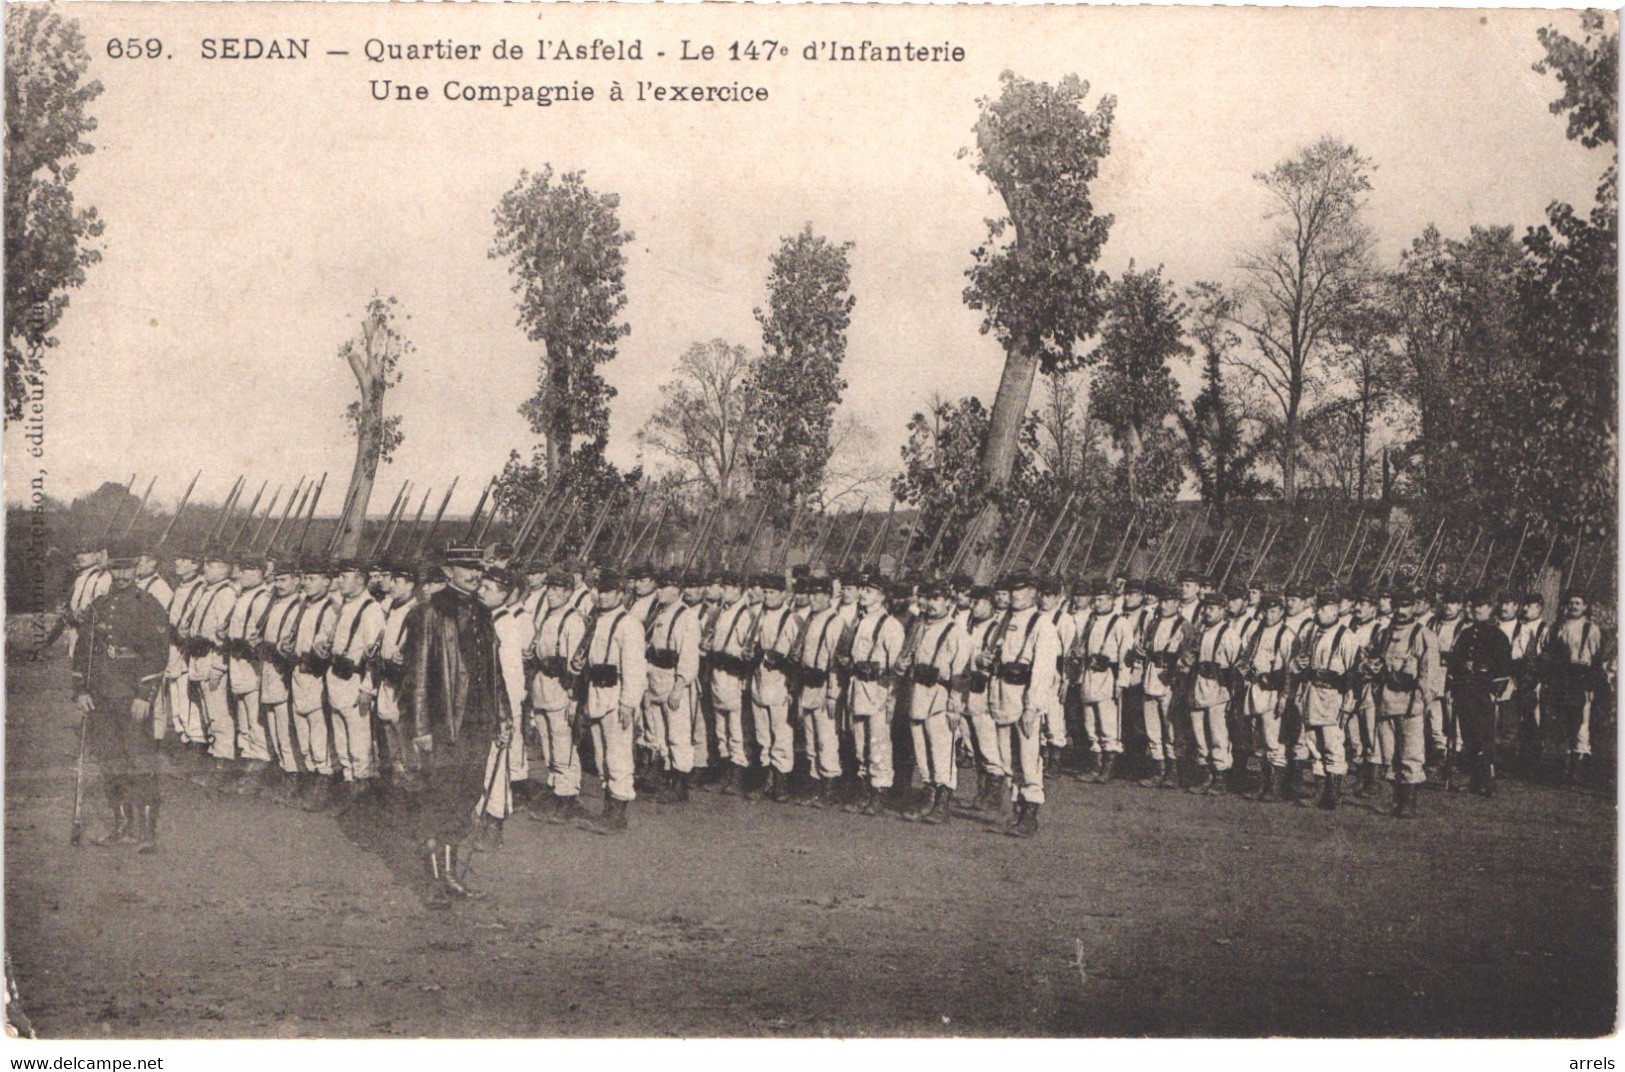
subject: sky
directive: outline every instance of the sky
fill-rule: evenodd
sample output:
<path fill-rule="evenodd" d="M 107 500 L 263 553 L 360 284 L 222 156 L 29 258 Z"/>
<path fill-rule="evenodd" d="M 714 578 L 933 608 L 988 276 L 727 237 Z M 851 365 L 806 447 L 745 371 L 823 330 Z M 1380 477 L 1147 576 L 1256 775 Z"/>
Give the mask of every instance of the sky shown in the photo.
<path fill-rule="evenodd" d="M 158 478 L 154 499 L 171 503 L 200 467 L 199 499 L 219 498 L 239 473 L 276 484 L 323 471 L 341 485 L 354 453 L 342 415 L 355 387 L 339 352 L 374 291 L 398 297 L 415 350 L 390 401 L 407 437 L 372 497 L 381 515 L 405 478 L 421 489 L 463 478 L 452 511 L 465 510 L 514 447 L 527 454 L 536 440 L 517 411 L 537 379 L 539 351 L 519 329 L 506 264 L 490 258 L 493 206 L 524 169 L 582 170 L 592 189 L 618 194 L 627 247 L 627 337 L 603 374 L 616 389 L 609 456 L 623 466 L 640 461 L 636 437 L 686 346 L 713 337 L 757 347 L 770 253 L 804 225 L 854 247 L 844 410 L 874 428 L 877 455 L 896 459 L 908 418 L 934 395 L 993 397 L 1004 358 L 961 297 L 971 253 L 1001 204 L 958 151 L 971 145 L 978 98 L 996 93 L 1001 70 L 1048 82 L 1073 72 L 1118 101 L 1110 151 L 1094 189 L 1097 208 L 1116 217 L 1101 265 L 1109 273 L 1161 264 L 1174 283 L 1237 280 L 1236 261 L 1267 233 L 1264 196 L 1252 178 L 1324 134 L 1345 139 L 1376 163 L 1368 212 L 1385 266 L 1430 222 L 1452 237 L 1474 224 L 1535 225 L 1553 199 L 1587 205 L 1607 159 L 1564 139 L 1564 121 L 1546 110 L 1561 88 L 1529 68 L 1542 54 L 1534 30 L 1551 22 L 1577 33 L 1574 13 L 1508 10 L 1165 8 L 642 7 L 113 4 L 64 4 L 81 22 L 105 91 L 91 108 L 100 123 L 74 192 L 107 220 L 103 254 L 59 326 L 46 389 L 43 458 L 29 457 L 19 426 L 5 433 L 7 501 L 20 501 L 42 467 L 49 495 L 67 499 L 134 472 Z M 809 64 L 799 54 L 810 40 L 961 44 L 962 64 Z M 448 80 L 594 85 L 600 99 L 545 108 L 445 102 L 440 88 Z M 770 99 L 759 104 L 608 103 L 608 85 L 641 81 L 766 85 Z M 303 62 L 202 60 L 203 38 L 308 36 L 312 58 Z M 536 37 L 643 41 L 644 62 L 536 62 Z M 399 43 L 447 38 L 485 46 L 480 62 L 367 62 L 367 39 Z M 769 62 L 681 62 L 680 45 L 780 39 L 792 53 Z M 108 39 L 159 37 L 167 58 L 111 60 Z M 372 78 L 428 86 L 428 101 L 372 101 Z M 520 62 L 485 58 L 501 38 L 527 46 Z"/>

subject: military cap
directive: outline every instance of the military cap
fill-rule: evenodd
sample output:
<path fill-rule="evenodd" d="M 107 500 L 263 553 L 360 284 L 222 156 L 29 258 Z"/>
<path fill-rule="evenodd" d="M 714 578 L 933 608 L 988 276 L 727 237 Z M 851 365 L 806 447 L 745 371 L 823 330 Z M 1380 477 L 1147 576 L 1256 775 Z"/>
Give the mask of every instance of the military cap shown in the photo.
<path fill-rule="evenodd" d="M 724 570 L 716 574 L 715 583 L 724 587 L 745 587 L 745 580 L 738 571 Z"/>
<path fill-rule="evenodd" d="M 217 547 L 204 548 L 200 561 L 205 563 L 216 562 L 227 565 L 232 565 L 232 559 L 221 549 Z"/>
<path fill-rule="evenodd" d="M 548 571 L 548 567 L 538 560 L 532 559 L 524 564 L 522 568 L 527 578 L 533 576 L 544 576 Z"/>
<path fill-rule="evenodd" d="M 838 578 L 839 582 L 843 588 L 855 588 L 860 587 L 861 575 L 858 571 L 852 570 L 846 570 L 839 573 Z"/>
<path fill-rule="evenodd" d="M 940 580 L 926 580 L 918 586 L 918 594 L 921 599 L 928 599 L 945 598 L 952 595 L 946 583 Z"/>
<path fill-rule="evenodd" d="M 1560 601 L 1566 603 L 1573 599 L 1578 599 L 1584 602 L 1589 606 L 1590 601 L 1588 596 L 1578 588 L 1572 587 L 1563 590 Z"/>
<path fill-rule="evenodd" d="M 486 566 L 482 571 L 482 579 L 489 580 L 510 591 L 522 585 L 523 581 L 522 574 L 512 569 L 491 564 Z"/>
<path fill-rule="evenodd" d="M 805 563 L 799 563 L 791 567 L 790 572 L 792 579 L 797 580 L 807 577 L 811 575 L 811 568 L 809 564 Z"/>
<path fill-rule="evenodd" d="M 300 572 L 304 575 L 319 575 L 331 578 L 334 572 L 330 565 L 318 558 L 308 556 L 299 560 Z"/>
<path fill-rule="evenodd" d="M 1492 605 L 1496 602 L 1495 594 L 1491 589 L 1483 587 L 1476 587 L 1468 594 L 1467 605 L 1473 607 L 1485 605 Z"/>
<path fill-rule="evenodd" d="M 1178 582 L 1182 584 L 1187 583 L 1195 583 L 1200 584 L 1204 582 L 1204 577 L 1200 572 L 1193 569 L 1180 570 L 1177 577 Z"/>
<path fill-rule="evenodd" d="M 484 563 L 484 549 L 475 545 L 451 543 L 445 547 L 441 557 L 443 563 L 447 566 L 456 566 L 474 568 L 482 567 Z"/>
<path fill-rule="evenodd" d="M 985 600 L 992 601 L 996 595 L 993 587 L 986 585 L 973 585 L 968 588 L 968 596 L 973 601 Z"/>
<path fill-rule="evenodd" d="M 108 548 L 108 567 L 118 569 L 135 569 L 143 552 L 139 544 L 132 540 L 121 539 L 112 543 Z"/>
<path fill-rule="evenodd" d="M 948 578 L 948 582 L 951 587 L 956 590 L 970 590 L 974 585 L 974 580 L 972 576 L 966 573 L 960 572 L 952 575 Z"/>
<path fill-rule="evenodd" d="M 798 594 L 832 594 L 833 586 L 831 579 L 827 577 L 806 576 L 796 579 L 795 590 Z"/>
<path fill-rule="evenodd" d="M 785 590 L 787 586 L 783 575 L 769 571 L 763 571 L 756 574 L 752 581 L 753 586 L 768 590 Z"/>
<path fill-rule="evenodd" d="M 1349 592 L 1349 598 L 1356 603 L 1366 603 L 1374 605 L 1378 602 L 1378 596 L 1376 591 L 1371 588 L 1359 588 Z"/>
<path fill-rule="evenodd" d="M 1232 582 L 1224 586 L 1223 591 L 1224 598 L 1228 601 L 1247 598 L 1248 594 L 1248 588 L 1244 585 L 1236 582 Z"/>
<path fill-rule="evenodd" d="M 1447 604 L 1458 604 L 1463 602 L 1463 594 L 1459 586 L 1447 585 L 1440 589 L 1439 596 L 1440 602 Z"/>
<path fill-rule="evenodd" d="M 575 579 L 569 570 L 559 567 L 553 567 L 546 570 L 543 583 L 545 587 L 569 589 L 574 589 Z"/>
<path fill-rule="evenodd" d="M 1267 592 L 1260 596 L 1258 605 L 1261 610 L 1273 607 L 1284 607 L 1284 601 L 1280 593 Z"/>
<path fill-rule="evenodd" d="M 1103 577 L 1085 582 L 1079 589 L 1081 593 L 1092 597 L 1113 595 L 1112 587 L 1109 581 Z"/>
<path fill-rule="evenodd" d="M 1407 584 L 1397 584 L 1390 589 L 1387 594 L 1395 605 L 1407 605 L 1415 603 L 1418 597 L 1415 589 Z"/>
<path fill-rule="evenodd" d="M 1202 594 L 1199 599 L 1199 605 L 1204 607 L 1211 606 L 1223 607 L 1226 603 L 1223 597 L 1220 593 L 1210 591 Z"/>
<path fill-rule="evenodd" d="M 881 578 L 877 584 L 891 601 L 906 601 L 915 597 L 915 588 L 910 582 L 902 580 L 888 580 Z"/>
<path fill-rule="evenodd" d="M 266 555 L 249 553 L 237 555 L 235 565 L 241 570 L 254 570 L 268 574 L 274 571 L 268 567 Z"/>
<path fill-rule="evenodd" d="M 392 577 L 418 580 L 419 566 L 405 559 L 393 559 L 385 561 L 383 569 Z"/>
<path fill-rule="evenodd" d="M 651 562 L 645 561 L 636 564 L 628 568 L 625 575 L 628 580 L 651 579 L 657 579 L 657 571 Z"/>
<path fill-rule="evenodd" d="M 1341 602 L 1341 596 L 1334 590 L 1329 589 L 1319 593 L 1314 597 L 1317 606 L 1338 606 Z"/>
<path fill-rule="evenodd" d="M 1049 595 L 1058 594 L 1063 590 L 1064 586 L 1060 578 L 1052 576 L 1045 576 L 1037 580 L 1036 588 L 1040 593 Z"/>
<path fill-rule="evenodd" d="M 1311 585 L 1303 582 L 1296 582 L 1285 587 L 1284 592 L 1285 596 L 1295 598 L 1319 598 Z M 1319 593 L 1324 595 L 1329 593 Z"/>
<path fill-rule="evenodd" d="M 202 555 L 200 549 L 191 543 L 181 543 L 172 550 L 169 556 L 171 560 L 185 560 L 195 562 L 202 562 Z"/>
<path fill-rule="evenodd" d="M 612 566 L 606 566 L 601 569 L 593 586 L 596 591 L 619 591 L 623 587 L 624 579 L 619 569 Z"/>
<path fill-rule="evenodd" d="M 514 547 L 510 542 L 502 541 L 493 544 L 486 550 L 486 558 L 490 560 L 502 560 L 511 559 L 516 551 Z"/>
<path fill-rule="evenodd" d="M 1544 606 L 1544 597 L 1539 591 L 1526 591 L 1520 597 L 1520 601 L 1524 604 L 1536 604 Z"/>
<path fill-rule="evenodd" d="M 1131 578 L 1125 581 L 1123 589 L 1124 594 L 1144 594 L 1146 590 L 1146 583 L 1143 579 Z"/>
<path fill-rule="evenodd" d="M 439 563 L 425 560 L 418 563 L 416 567 L 416 579 L 419 584 L 436 583 L 445 579 L 444 570 Z"/>
<path fill-rule="evenodd" d="M 681 571 L 678 575 L 678 580 L 681 586 L 686 589 L 706 587 L 709 583 L 706 577 L 698 570 L 689 569 Z"/>
<path fill-rule="evenodd" d="M 1022 589 L 1035 587 L 1035 581 L 1033 576 L 1029 571 L 1019 570 L 1010 573 L 1001 579 L 999 587 L 1004 590 L 1013 592 Z"/>
<path fill-rule="evenodd" d="M 343 573 L 356 572 L 366 574 L 368 570 L 365 562 L 355 558 L 345 558 L 334 561 L 330 572 L 335 576 Z"/>
<path fill-rule="evenodd" d="M 74 554 L 98 554 L 108 549 L 108 541 L 100 535 L 81 538 L 74 546 Z"/>

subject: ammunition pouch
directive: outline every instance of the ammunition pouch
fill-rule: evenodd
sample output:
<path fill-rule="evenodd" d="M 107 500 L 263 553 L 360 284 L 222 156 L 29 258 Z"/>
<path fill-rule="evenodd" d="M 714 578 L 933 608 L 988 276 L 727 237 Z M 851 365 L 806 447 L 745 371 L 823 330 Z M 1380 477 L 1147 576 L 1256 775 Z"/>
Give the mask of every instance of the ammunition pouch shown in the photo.
<path fill-rule="evenodd" d="M 879 663 L 871 660 L 853 662 L 851 672 L 854 679 L 865 682 L 875 682 L 879 680 L 880 674 L 880 668 Z"/>
<path fill-rule="evenodd" d="M 1149 654 L 1148 659 L 1149 663 L 1160 670 L 1165 671 L 1173 669 L 1177 660 L 1177 652 L 1158 651 Z"/>
<path fill-rule="evenodd" d="M 543 676 L 556 680 L 565 681 L 570 677 L 568 659 L 561 655 L 552 655 L 540 659 L 538 669 Z"/>
<path fill-rule="evenodd" d="M 380 658 L 376 665 L 379 681 L 398 686 L 404 682 L 404 674 L 405 668 L 403 663 Z"/>
<path fill-rule="evenodd" d="M 533 675 L 541 671 L 542 660 L 536 656 L 533 652 L 527 650 L 523 658 L 523 669 L 527 675 Z"/>
<path fill-rule="evenodd" d="M 587 681 L 591 686 L 601 688 L 610 688 L 618 686 L 621 680 L 619 667 L 614 664 L 601 663 L 589 665 L 586 672 Z"/>
<path fill-rule="evenodd" d="M 1273 692 L 1281 690 L 1285 684 L 1285 671 L 1277 669 L 1255 674 L 1252 682 L 1260 689 Z"/>
<path fill-rule="evenodd" d="M 830 672 L 814 667 L 800 665 L 794 668 L 794 675 L 797 683 L 804 689 L 821 689 L 827 684 Z"/>
<path fill-rule="evenodd" d="M 789 666 L 789 659 L 779 651 L 771 649 L 763 652 L 760 658 L 760 666 L 767 670 L 781 672 Z"/>
<path fill-rule="evenodd" d="M 212 652 L 216 645 L 204 637 L 183 637 L 181 644 L 181 649 L 189 658 L 203 658 Z"/>
<path fill-rule="evenodd" d="M 298 657 L 297 667 L 305 673 L 312 676 L 324 676 L 332 661 L 311 652 Z"/>
<path fill-rule="evenodd" d="M 1347 688 L 1349 683 L 1347 675 L 1327 669 L 1316 669 L 1309 672 L 1309 679 L 1311 683 L 1317 686 L 1342 690 Z"/>
<path fill-rule="evenodd" d="M 1093 672 L 1103 672 L 1116 669 L 1117 665 L 1104 655 L 1099 653 L 1088 655 L 1086 663 L 1088 669 Z"/>
<path fill-rule="evenodd" d="M 1023 687 L 1030 685 L 1032 680 L 1032 667 L 1030 663 L 1018 663 L 1002 664 L 998 669 L 997 674 L 1001 681 L 1008 685 Z"/>
<path fill-rule="evenodd" d="M 1412 691 L 1418 687 L 1419 681 L 1415 674 L 1402 670 L 1392 669 L 1383 676 L 1383 682 L 1386 688 L 1393 691 L 1404 692 Z"/>
<path fill-rule="evenodd" d="M 1136 648 L 1132 648 L 1125 653 L 1123 662 L 1126 667 L 1132 669 L 1147 661 L 1146 653 L 1142 649 Z"/>
<path fill-rule="evenodd" d="M 725 652 L 714 652 L 711 656 L 711 664 L 714 669 L 742 678 L 748 676 L 752 669 L 750 662 L 739 656 L 729 654 Z"/>
<path fill-rule="evenodd" d="M 1083 657 L 1068 655 L 1064 661 L 1063 672 L 1067 678 L 1075 679 L 1081 676 L 1086 666 L 1086 661 Z"/>
<path fill-rule="evenodd" d="M 926 687 L 933 687 L 943 684 L 943 678 L 935 665 L 927 663 L 923 664 L 916 663 L 910 670 L 910 678 L 915 684 Z"/>
<path fill-rule="evenodd" d="M 1210 660 L 1202 660 L 1195 663 L 1194 669 L 1196 676 L 1209 680 L 1220 680 L 1224 675 L 1224 669 L 1218 662 Z"/>
<path fill-rule="evenodd" d="M 343 654 L 332 657 L 330 661 L 330 669 L 334 676 L 341 680 L 349 680 L 355 676 L 360 669 L 355 662 Z"/>
<path fill-rule="evenodd" d="M 665 648 L 656 648 L 651 646 L 646 649 L 646 658 L 649 665 L 661 670 L 673 670 L 677 666 L 678 654 L 675 649 Z"/>

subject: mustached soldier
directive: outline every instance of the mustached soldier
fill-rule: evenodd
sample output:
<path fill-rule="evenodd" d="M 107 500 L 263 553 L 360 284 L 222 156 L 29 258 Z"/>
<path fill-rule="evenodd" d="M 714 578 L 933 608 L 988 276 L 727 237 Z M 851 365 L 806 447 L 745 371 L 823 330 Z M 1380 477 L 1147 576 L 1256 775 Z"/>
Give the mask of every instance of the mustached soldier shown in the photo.
<path fill-rule="evenodd" d="M 112 817 L 108 834 L 94 842 L 100 845 L 139 844 L 141 853 L 156 851 L 159 801 L 157 750 L 151 731 L 151 706 L 161 687 L 168 646 L 168 620 L 162 605 L 135 586 L 136 548 L 123 544 L 115 546 L 110 562 L 109 590 L 84 609 L 72 663 L 73 690 L 78 707 L 88 716 L 86 743 L 98 760 Z"/>

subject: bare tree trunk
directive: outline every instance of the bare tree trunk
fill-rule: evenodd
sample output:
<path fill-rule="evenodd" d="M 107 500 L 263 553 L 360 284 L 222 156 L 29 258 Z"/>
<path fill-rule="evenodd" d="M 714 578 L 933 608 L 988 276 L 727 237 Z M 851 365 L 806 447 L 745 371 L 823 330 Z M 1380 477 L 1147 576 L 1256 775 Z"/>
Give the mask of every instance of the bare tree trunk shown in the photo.
<path fill-rule="evenodd" d="M 365 398 L 363 404 L 370 417 L 361 427 L 371 429 L 370 434 L 362 434 L 357 437 L 355 458 L 342 513 L 338 521 L 339 534 L 334 553 L 339 558 L 353 558 L 358 554 L 363 533 L 366 513 L 375 480 L 382 428 L 382 398 Z"/>
<path fill-rule="evenodd" d="M 1013 469 L 1019 446 L 1020 433 L 1040 363 L 1036 347 L 1012 344 L 1007 353 L 1006 362 L 995 399 L 981 462 L 984 484 L 990 491 L 1007 483 Z M 998 507 L 990 500 L 980 516 L 987 517 L 980 530 L 985 533 L 995 531 L 999 520 Z M 992 564 L 984 555 L 977 568 L 975 580 L 979 583 L 988 583 Z"/>

